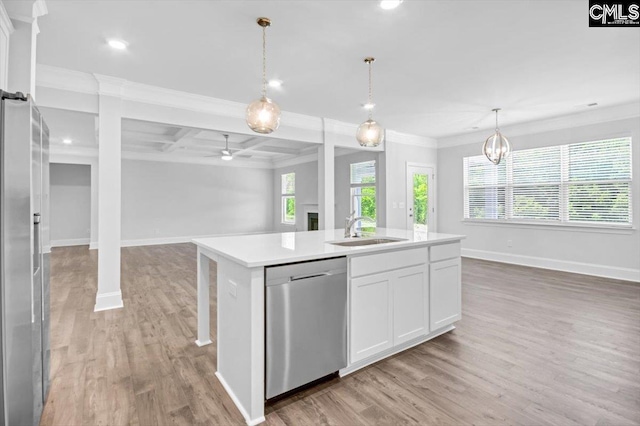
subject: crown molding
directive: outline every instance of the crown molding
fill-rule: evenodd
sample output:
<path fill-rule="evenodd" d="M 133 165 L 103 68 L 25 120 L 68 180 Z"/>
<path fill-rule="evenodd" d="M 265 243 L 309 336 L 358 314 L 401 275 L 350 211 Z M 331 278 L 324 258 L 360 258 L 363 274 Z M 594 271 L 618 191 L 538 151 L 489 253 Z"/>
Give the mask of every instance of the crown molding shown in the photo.
<path fill-rule="evenodd" d="M 39 87 L 93 95 L 99 94 L 119 97 L 125 101 L 149 105 L 154 105 L 230 118 L 245 121 L 246 104 L 155 86 L 133 82 L 118 78 L 97 74 L 91 74 L 42 64 L 38 64 L 36 82 Z M 335 145 L 370 151 L 384 151 L 386 143 L 397 143 L 430 148 L 436 148 L 436 140 L 431 138 L 407 134 L 386 129 L 386 142 L 375 148 L 362 148 L 355 141 L 355 134 L 359 125 L 336 120 L 283 111 L 282 120 L 287 126 L 330 137 Z"/>
<path fill-rule="evenodd" d="M 36 30 L 39 31 L 37 28 L 37 19 L 42 16 L 48 14 L 48 9 L 45 0 L 24 0 L 20 1 L 15 1 L 10 4 L 8 16 L 13 20 L 36 25 Z"/>
<path fill-rule="evenodd" d="M 35 1 L 32 8 L 32 16 L 37 19 L 39 17 L 48 14 L 48 8 L 46 4 L 45 0 L 35 0 Z"/>
<path fill-rule="evenodd" d="M 542 133 L 552 131 L 585 126 L 640 117 L 640 102 L 633 102 L 606 107 L 603 107 L 577 113 L 569 114 L 551 118 L 505 126 L 501 126 L 500 131 L 508 137 L 514 137 Z M 491 132 L 490 130 L 481 130 L 470 133 L 438 138 L 438 148 L 442 149 L 457 146 L 480 143 L 481 144 Z"/>
<path fill-rule="evenodd" d="M 246 104 L 161 87 L 138 83 L 104 75 L 87 73 L 43 64 L 37 64 L 37 85 L 43 87 L 87 94 L 101 94 L 121 97 L 123 100 L 180 109 L 207 113 L 225 117 L 244 119 L 246 111 Z M 282 115 L 288 126 L 319 132 L 322 130 L 322 122 L 321 118 L 296 113 L 283 110 Z"/>
<path fill-rule="evenodd" d="M 125 88 L 129 84 L 126 80 L 114 77 L 97 74 L 93 74 L 95 79 L 98 84 L 98 94 L 104 96 L 111 96 L 115 97 L 122 98 Z"/>
<path fill-rule="evenodd" d="M 386 138 L 387 142 L 430 148 L 434 148 L 434 149 L 438 147 L 438 141 L 433 138 L 408 134 L 396 131 L 390 130 L 386 130 Z"/>
<path fill-rule="evenodd" d="M 87 73 L 41 64 L 36 64 L 36 82 L 37 86 L 42 87 L 84 94 L 89 94 L 94 95 L 98 94 L 98 82 L 95 76 Z"/>
<path fill-rule="evenodd" d="M 4 6 L 3 2 L 0 1 L 0 29 L 7 37 L 14 32 L 14 28 L 8 13 Z"/>

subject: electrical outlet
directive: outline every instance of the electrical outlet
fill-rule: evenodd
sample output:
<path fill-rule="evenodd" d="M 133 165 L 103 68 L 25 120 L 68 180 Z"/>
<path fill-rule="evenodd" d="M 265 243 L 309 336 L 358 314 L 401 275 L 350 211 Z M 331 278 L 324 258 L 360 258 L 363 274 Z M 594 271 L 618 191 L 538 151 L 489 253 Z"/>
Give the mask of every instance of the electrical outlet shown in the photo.
<path fill-rule="evenodd" d="M 153 231 L 154 235 L 157 235 L 155 236 L 159 235 L 160 231 L 158 228 L 154 228 Z"/>
<path fill-rule="evenodd" d="M 392 208 L 397 209 L 398 207 L 398 203 L 396 202 L 392 202 Z"/>
<path fill-rule="evenodd" d="M 404 202 L 400 202 L 399 204 L 399 208 L 402 209 L 406 208 L 405 207 L 405 203 Z"/>
<path fill-rule="evenodd" d="M 231 296 L 235 298 L 237 295 L 237 284 L 230 280 L 228 282 L 228 291 Z"/>
<path fill-rule="evenodd" d="M 507 247 L 511 248 L 512 246 L 512 240 L 507 240 Z"/>

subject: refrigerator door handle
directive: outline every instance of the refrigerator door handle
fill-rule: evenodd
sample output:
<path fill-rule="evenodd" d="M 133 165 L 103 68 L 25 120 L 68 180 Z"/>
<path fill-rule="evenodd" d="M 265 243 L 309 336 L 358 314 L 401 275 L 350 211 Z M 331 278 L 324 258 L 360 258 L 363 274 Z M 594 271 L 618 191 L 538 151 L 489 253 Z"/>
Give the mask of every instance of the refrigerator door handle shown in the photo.
<path fill-rule="evenodd" d="M 40 236 L 40 229 L 41 217 L 40 213 L 34 213 L 33 218 L 34 229 L 33 250 L 33 270 L 34 280 L 38 273 L 38 272 L 42 273 L 41 270 Z M 32 323 L 35 323 L 35 305 L 34 307 L 35 300 L 32 287 L 31 292 L 31 313 Z"/>

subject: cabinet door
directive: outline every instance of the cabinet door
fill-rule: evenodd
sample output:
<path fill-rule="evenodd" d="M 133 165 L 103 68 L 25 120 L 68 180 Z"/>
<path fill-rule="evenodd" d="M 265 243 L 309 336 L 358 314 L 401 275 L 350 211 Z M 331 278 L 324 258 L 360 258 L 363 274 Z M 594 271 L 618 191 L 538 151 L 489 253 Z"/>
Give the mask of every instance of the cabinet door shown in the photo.
<path fill-rule="evenodd" d="M 350 362 L 352 363 L 363 359 L 389 348 L 393 345 L 392 325 L 392 273 L 383 273 L 352 279 L 351 283 L 351 299 L 350 314 L 351 318 L 350 351 Z"/>
<path fill-rule="evenodd" d="M 456 258 L 450 260 L 432 263 L 430 266 L 430 292 L 429 296 L 430 314 L 430 327 L 432 331 L 460 320 L 461 316 L 461 258 Z"/>
<path fill-rule="evenodd" d="M 429 330 L 428 303 L 428 270 L 426 265 L 422 265 L 400 270 L 395 273 L 393 281 L 393 316 L 394 320 L 393 343 L 396 345 L 422 335 L 428 334 Z"/>

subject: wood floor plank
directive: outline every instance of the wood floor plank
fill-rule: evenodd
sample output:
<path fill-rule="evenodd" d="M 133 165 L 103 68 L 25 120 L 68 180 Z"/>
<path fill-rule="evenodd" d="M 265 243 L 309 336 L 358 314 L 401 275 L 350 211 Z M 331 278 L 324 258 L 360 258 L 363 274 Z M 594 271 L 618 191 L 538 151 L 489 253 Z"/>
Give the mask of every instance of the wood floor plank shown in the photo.
<path fill-rule="evenodd" d="M 639 425 L 640 417 L 640 285 L 614 280 L 463 258 L 463 317 L 455 330 L 342 378 L 336 378 L 266 406 L 266 425 L 389 425 L 412 424 L 457 425 Z M 81 247 L 53 248 L 51 260 L 51 388 L 40 425 L 245 425 L 244 420 L 214 374 L 217 360 L 215 343 L 201 348 L 194 344 L 197 320 L 196 303 L 196 249 L 192 244 L 122 248 L 122 291 L 125 308 L 93 313 L 97 280 L 97 251 Z M 211 261 L 211 331 L 216 331 L 216 263 Z"/>

